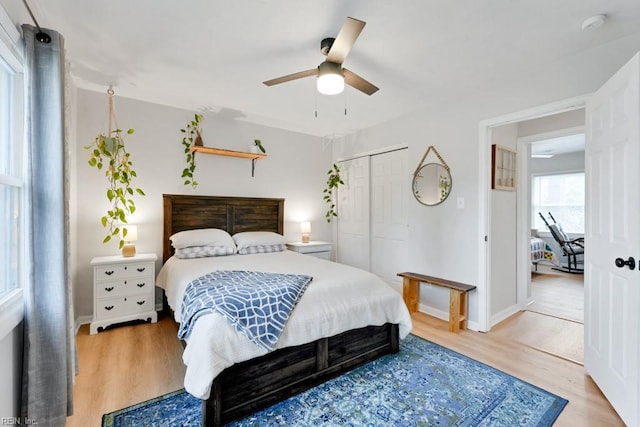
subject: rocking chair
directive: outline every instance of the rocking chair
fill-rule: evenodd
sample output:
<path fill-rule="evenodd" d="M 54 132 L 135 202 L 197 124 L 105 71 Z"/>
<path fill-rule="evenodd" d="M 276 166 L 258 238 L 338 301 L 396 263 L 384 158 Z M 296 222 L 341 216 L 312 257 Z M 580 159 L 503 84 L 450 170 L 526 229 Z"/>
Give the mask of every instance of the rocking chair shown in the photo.
<path fill-rule="evenodd" d="M 549 218 L 554 222 L 550 224 L 540 212 L 539 215 L 542 219 L 549 229 L 553 237 L 561 248 L 563 255 L 567 257 L 567 261 L 566 265 L 561 265 L 557 267 L 553 267 L 553 269 L 574 274 L 584 274 L 584 268 L 578 268 L 578 261 L 577 256 L 580 255 L 584 256 L 584 238 L 570 239 L 561 226 L 555 219 L 550 212 L 548 212 Z"/>

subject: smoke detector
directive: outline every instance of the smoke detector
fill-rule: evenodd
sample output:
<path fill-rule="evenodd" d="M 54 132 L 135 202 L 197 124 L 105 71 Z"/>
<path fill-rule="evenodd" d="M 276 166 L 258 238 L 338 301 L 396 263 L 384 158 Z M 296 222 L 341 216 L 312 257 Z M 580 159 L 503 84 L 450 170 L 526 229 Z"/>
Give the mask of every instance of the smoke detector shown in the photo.
<path fill-rule="evenodd" d="M 588 18 L 583 21 L 582 26 L 582 30 L 585 31 L 596 29 L 602 26 L 605 22 L 607 17 L 603 14 L 598 14 L 600 15 L 595 15 Z"/>

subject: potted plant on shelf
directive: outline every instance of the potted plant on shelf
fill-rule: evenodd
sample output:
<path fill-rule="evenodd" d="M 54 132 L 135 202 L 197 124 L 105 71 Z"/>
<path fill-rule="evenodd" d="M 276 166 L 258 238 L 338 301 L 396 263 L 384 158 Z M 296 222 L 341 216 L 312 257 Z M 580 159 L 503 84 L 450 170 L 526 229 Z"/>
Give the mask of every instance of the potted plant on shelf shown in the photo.
<path fill-rule="evenodd" d="M 104 170 L 108 183 L 106 193 L 110 206 L 105 215 L 101 217 L 101 223 L 107 230 L 107 234 L 102 243 L 107 243 L 114 237 L 119 236 L 119 249 L 125 245 L 127 230 L 121 230 L 121 224 L 126 224 L 128 216 L 134 213 L 136 208 L 133 198 L 134 194 L 145 195 L 142 189 L 133 187 L 132 182 L 137 175 L 133 167 L 130 154 L 126 149 L 124 138 L 125 134 L 120 128 L 106 132 L 98 134 L 91 145 L 83 147 L 90 150 L 89 165 L 99 170 Z M 109 92 L 109 127 L 115 120 L 113 116 L 113 91 L 110 87 Z M 126 135 L 134 134 L 134 129 L 127 129 Z"/>
<path fill-rule="evenodd" d="M 256 153 L 257 154 L 261 152 L 261 153 L 266 154 L 266 151 L 260 139 L 255 139 L 253 144 L 250 148 L 252 153 Z"/>
<path fill-rule="evenodd" d="M 184 147 L 184 151 L 186 158 L 186 166 L 182 172 L 181 178 L 184 178 L 183 185 L 190 185 L 195 189 L 198 185 L 197 181 L 194 178 L 194 174 L 196 167 L 194 154 L 191 150 L 191 146 L 203 146 L 203 144 L 200 125 L 204 118 L 203 115 L 195 113 L 193 119 L 188 123 L 186 127 L 179 130 L 183 133 L 182 144 Z"/>
<path fill-rule="evenodd" d="M 338 216 L 336 210 L 335 201 L 334 203 L 335 190 L 341 185 L 345 185 L 340 175 L 340 169 L 337 164 L 333 164 L 332 168 L 327 172 L 328 178 L 327 177 L 326 187 L 323 191 L 323 200 L 329 205 L 329 209 L 327 211 L 325 215 L 326 220 L 330 223 L 333 218 Z"/>

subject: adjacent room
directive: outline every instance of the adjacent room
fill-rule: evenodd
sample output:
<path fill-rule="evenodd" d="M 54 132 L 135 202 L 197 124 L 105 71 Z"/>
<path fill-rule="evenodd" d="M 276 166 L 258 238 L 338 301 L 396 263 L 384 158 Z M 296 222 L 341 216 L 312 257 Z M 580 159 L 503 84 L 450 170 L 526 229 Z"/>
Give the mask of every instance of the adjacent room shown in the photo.
<path fill-rule="evenodd" d="M 640 423 L 639 326 L 640 188 L 629 184 L 640 180 L 640 3 L 628 0 L 512 2 L 443 2 L 283 1 L 99 2 L 0 0 L 0 199 L 2 203 L 0 270 L 0 420 L 13 425 L 75 426 L 152 425 L 587 425 L 636 425 Z"/>

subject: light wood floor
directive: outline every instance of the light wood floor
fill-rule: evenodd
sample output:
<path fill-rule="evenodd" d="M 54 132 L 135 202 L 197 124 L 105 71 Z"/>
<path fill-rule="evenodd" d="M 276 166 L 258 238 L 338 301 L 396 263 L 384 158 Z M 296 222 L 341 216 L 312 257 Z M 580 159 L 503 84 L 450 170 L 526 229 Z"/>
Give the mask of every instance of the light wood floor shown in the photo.
<path fill-rule="evenodd" d="M 531 285 L 533 303 L 529 305 L 528 310 L 515 316 L 509 324 L 495 329 L 496 332 L 536 349 L 558 356 L 582 365 L 584 361 L 584 275 L 566 273 L 554 270 L 549 266 L 540 264 L 536 272 L 532 272 Z"/>
<path fill-rule="evenodd" d="M 155 397 L 182 388 L 185 369 L 181 359 L 183 347 L 177 337 L 177 326 L 169 316 L 162 316 L 156 324 L 141 324 L 114 328 L 95 335 L 89 335 L 89 325 L 83 325 L 76 336 L 79 370 L 74 387 L 74 415 L 67 418 L 67 426 L 78 427 L 101 426 L 102 415 Z"/>
<path fill-rule="evenodd" d="M 534 303 L 529 306 L 528 310 L 561 318 L 581 323 L 584 323 L 584 275 L 560 272 L 552 269 L 548 266 L 540 264 L 537 272 L 532 272 L 531 283 L 531 290 Z"/>
<path fill-rule="evenodd" d="M 88 326 L 82 327 L 77 337 L 80 368 L 80 374 L 76 379 L 74 399 L 75 414 L 67 420 L 67 426 L 100 426 L 102 414 L 128 406 L 177 389 L 181 388 L 184 369 L 181 359 L 182 348 L 176 337 L 176 326 L 170 318 L 162 317 L 158 323 L 120 327 L 92 336 L 88 334 Z M 455 334 L 449 332 L 447 323 L 418 312 L 413 318 L 414 326 L 413 333 L 473 358 L 568 399 L 569 403 L 558 419 L 556 426 L 620 426 L 624 425 L 581 366 L 533 349 L 513 339 L 508 335 L 517 334 L 517 326 L 507 334 L 501 334 L 500 329 L 510 327 L 517 317 L 510 318 L 500 324 L 496 332 L 484 333 L 465 331 Z"/>

